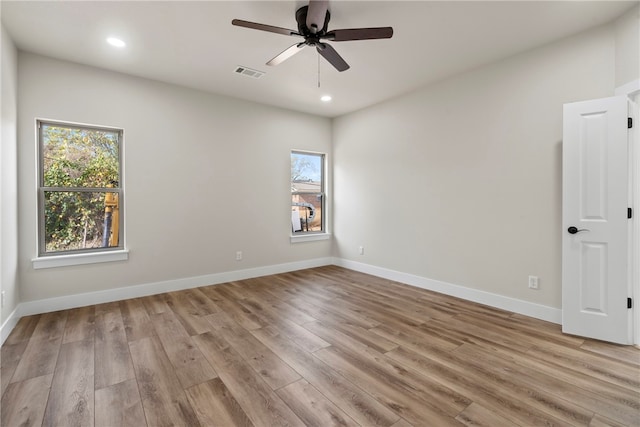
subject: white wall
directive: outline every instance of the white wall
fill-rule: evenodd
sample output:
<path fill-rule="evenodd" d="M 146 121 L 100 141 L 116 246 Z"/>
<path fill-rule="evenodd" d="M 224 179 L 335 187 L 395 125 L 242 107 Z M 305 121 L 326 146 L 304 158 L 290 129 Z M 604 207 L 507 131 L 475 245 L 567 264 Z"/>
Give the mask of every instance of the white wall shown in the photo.
<path fill-rule="evenodd" d="M 17 269 L 18 236 L 17 231 L 18 224 L 17 207 L 18 200 L 17 189 L 17 146 L 16 137 L 17 115 L 17 51 L 5 28 L 1 26 L 0 44 L 1 60 L 1 130 L 0 155 L 0 288 L 5 294 L 5 304 L 0 310 L 0 325 L 4 325 L 11 314 L 19 303 L 19 295 Z M 4 336 L 14 325 L 2 329 L 2 336 L 0 342 L 4 341 Z"/>
<path fill-rule="evenodd" d="M 613 95 L 615 76 L 615 38 L 612 26 L 607 26 L 508 59 L 444 81 L 407 95 L 337 119 L 334 123 L 334 194 L 335 254 L 341 258 L 551 307 L 561 307 L 561 161 L 562 107 L 564 103 Z M 540 276 L 540 290 L 533 291 L 527 288 L 528 275 Z M 365 255 L 357 255 L 358 245 L 365 245 Z"/>
<path fill-rule="evenodd" d="M 331 152 L 331 123 L 329 119 L 273 108 L 29 54 L 19 53 L 19 107 L 18 111 L 20 247 L 19 268 L 22 297 L 25 302 L 41 299 L 218 273 L 326 257 L 330 257 L 331 241 L 290 244 L 290 149 L 298 149 Z M 36 221 L 35 118 L 43 118 L 120 127 L 125 131 L 125 180 L 126 241 L 130 254 L 129 261 L 38 270 L 32 268 L 31 260 L 36 254 Z M 243 251 L 244 261 L 235 262 L 235 252 Z"/>
<path fill-rule="evenodd" d="M 635 8 L 618 19 L 614 22 L 616 39 L 616 82 L 616 88 L 630 82 L 638 81 L 640 77 L 640 5 Z"/>
<path fill-rule="evenodd" d="M 21 295 L 24 302 L 177 279 L 334 256 L 553 307 L 560 307 L 560 240 L 562 103 L 612 95 L 614 87 L 633 73 L 634 26 L 637 22 L 637 9 L 615 23 L 449 79 L 407 95 L 333 121 L 200 92 L 24 53 L 19 54 L 18 124 L 19 218 L 19 271 Z M 35 117 L 121 127 L 125 129 L 125 176 L 128 261 L 33 271 L 31 260 L 36 254 Z M 334 246 L 329 241 L 289 244 L 288 152 L 293 148 L 328 152 L 334 159 Z M 5 99 L 5 66 L 15 70 L 15 47 L 8 55 L 3 43 L 3 104 Z M 528 291 L 525 283 L 529 274 L 541 276 L 540 291 Z M 14 165 L 3 153 L 3 176 Z M 18 303 L 15 273 L 11 306 Z M 244 261 L 235 262 L 236 250 L 244 251 Z M 365 245 L 365 256 L 356 255 L 359 245 Z M 3 179 L 3 213 L 6 205 Z"/>

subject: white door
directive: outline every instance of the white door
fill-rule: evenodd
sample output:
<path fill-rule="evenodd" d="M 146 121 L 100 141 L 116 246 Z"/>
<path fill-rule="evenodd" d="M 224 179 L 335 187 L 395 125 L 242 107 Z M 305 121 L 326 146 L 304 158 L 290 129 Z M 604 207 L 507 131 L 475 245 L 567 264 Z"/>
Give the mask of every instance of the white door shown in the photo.
<path fill-rule="evenodd" d="M 563 332 L 623 344 L 631 344 L 631 310 L 627 308 L 630 291 L 629 249 L 630 229 L 628 215 L 629 199 L 628 132 L 629 102 L 626 96 L 622 96 L 568 104 L 564 104 L 563 141 L 563 209 L 562 314 Z"/>

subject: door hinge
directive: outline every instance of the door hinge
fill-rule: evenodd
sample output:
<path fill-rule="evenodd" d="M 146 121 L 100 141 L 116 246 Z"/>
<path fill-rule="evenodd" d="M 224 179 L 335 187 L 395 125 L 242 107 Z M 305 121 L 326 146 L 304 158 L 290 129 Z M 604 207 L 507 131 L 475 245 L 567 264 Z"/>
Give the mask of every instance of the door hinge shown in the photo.
<path fill-rule="evenodd" d="M 633 208 L 629 207 L 627 213 L 628 220 L 629 219 L 633 218 L 632 217 L 632 209 Z"/>
<path fill-rule="evenodd" d="M 627 308 L 630 309 L 632 308 L 632 298 L 627 298 Z"/>
<path fill-rule="evenodd" d="M 629 129 L 632 128 L 633 123 L 633 119 L 630 117 L 628 117 L 628 127 Z"/>

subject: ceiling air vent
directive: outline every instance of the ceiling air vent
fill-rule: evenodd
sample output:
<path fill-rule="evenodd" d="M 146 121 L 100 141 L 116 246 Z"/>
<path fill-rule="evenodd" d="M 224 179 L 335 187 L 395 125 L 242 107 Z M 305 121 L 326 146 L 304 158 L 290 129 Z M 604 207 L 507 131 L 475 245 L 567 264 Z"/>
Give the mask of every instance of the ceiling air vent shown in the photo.
<path fill-rule="evenodd" d="M 258 79 L 260 78 L 266 73 L 261 71 L 256 70 L 246 67 L 241 66 L 237 66 L 234 72 L 248 77 Z"/>

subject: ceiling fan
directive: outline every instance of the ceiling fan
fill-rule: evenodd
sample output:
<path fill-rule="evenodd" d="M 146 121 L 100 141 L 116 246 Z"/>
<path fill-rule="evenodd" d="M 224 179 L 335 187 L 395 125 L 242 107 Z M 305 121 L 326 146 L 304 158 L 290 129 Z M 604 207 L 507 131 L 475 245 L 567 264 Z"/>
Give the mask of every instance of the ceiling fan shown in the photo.
<path fill-rule="evenodd" d="M 308 6 L 303 6 L 297 10 L 295 16 L 298 26 L 298 31 L 274 26 L 236 19 L 232 19 L 232 25 L 291 36 L 300 36 L 304 38 L 303 42 L 297 43 L 288 48 L 269 61 L 267 65 L 276 66 L 297 53 L 307 46 L 314 46 L 320 55 L 324 58 L 340 72 L 347 70 L 349 66 L 333 47 L 323 41 L 325 40 L 337 42 L 346 41 L 391 38 L 393 34 L 393 27 L 387 27 L 341 29 L 328 31 L 327 27 L 330 19 L 330 12 L 328 8 L 328 0 L 310 0 Z"/>

